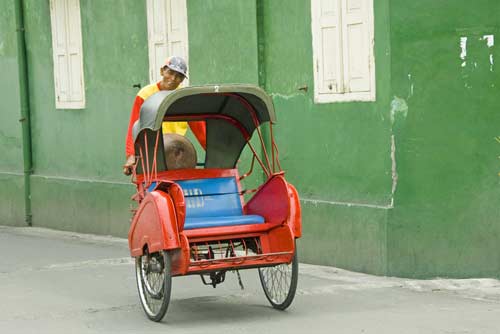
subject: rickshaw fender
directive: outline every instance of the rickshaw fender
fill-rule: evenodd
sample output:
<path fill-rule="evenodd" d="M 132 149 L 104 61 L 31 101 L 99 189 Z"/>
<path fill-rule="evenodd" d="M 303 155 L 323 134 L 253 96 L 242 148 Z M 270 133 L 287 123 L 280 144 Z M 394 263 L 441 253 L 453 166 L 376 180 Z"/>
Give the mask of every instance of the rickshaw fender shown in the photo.
<path fill-rule="evenodd" d="M 295 187 L 286 181 L 282 173 L 272 175 L 245 206 L 244 210 L 245 214 L 255 214 L 263 216 L 267 223 L 281 223 L 285 222 L 290 228 L 294 238 L 298 238 L 302 236 L 301 219 L 301 209 L 299 196 Z"/>
<path fill-rule="evenodd" d="M 290 226 L 295 238 L 300 238 L 302 234 L 301 211 L 300 201 L 298 193 L 295 187 L 291 184 L 287 182 L 290 201 L 290 214 L 288 218 L 288 225 Z"/>
<path fill-rule="evenodd" d="M 170 185 L 168 193 L 169 193 L 174 204 L 176 213 L 178 230 L 180 232 L 184 230 L 184 226 L 186 213 L 186 209 L 185 200 L 182 189 L 178 184 L 174 183 Z"/>
<path fill-rule="evenodd" d="M 286 221 L 290 214 L 290 204 L 287 186 L 287 183 L 282 174 L 275 174 L 270 177 L 259 189 L 255 195 L 248 202 L 245 206 L 244 209 L 245 214 L 261 215 L 267 223 L 282 223 Z"/>
<path fill-rule="evenodd" d="M 283 252 L 289 252 L 293 253 L 295 249 L 295 245 L 293 233 L 292 228 L 288 225 L 285 224 L 280 226 L 269 231 L 266 238 L 262 238 L 262 248 L 264 252 L 274 253 Z"/>
<path fill-rule="evenodd" d="M 179 185 L 174 182 L 170 181 L 160 181 L 157 185 L 154 190 L 163 192 L 169 194 L 174 204 L 176 215 L 177 220 L 178 232 L 182 232 L 184 228 L 184 225 L 186 213 L 186 209 L 185 200 L 182 189 Z"/>
<path fill-rule="evenodd" d="M 172 275 L 175 276 L 180 275 L 184 275 L 188 272 L 190 261 L 190 253 L 189 242 L 186 236 L 181 232 L 179 236 L 180 240 L 181 248 L 176 250 L 172 252 L 172 256 L 171 258 L 172 262 L 171 267 Z"/>
<path fill-rule="evenodd" d="M 137 212 L 133 219 L 128 237 L 131 256 L 134 257 L 142 255 L 146 245 L 149 253 L 165 250 L 176 249 L 180 247 L 179 233 L 177 227 L 175 207 L 171 197 L 166 193 L 162 191 L 152 191 L 146 195 L 141 203 Z"/>

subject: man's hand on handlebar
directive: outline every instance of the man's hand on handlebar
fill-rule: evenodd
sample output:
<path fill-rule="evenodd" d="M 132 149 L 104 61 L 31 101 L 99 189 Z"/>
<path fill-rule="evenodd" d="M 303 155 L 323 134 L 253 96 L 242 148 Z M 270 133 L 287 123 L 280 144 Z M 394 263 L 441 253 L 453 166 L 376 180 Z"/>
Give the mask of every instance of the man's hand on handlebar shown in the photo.
<path fill-rule="evenodd" d="M 126 161 L 124 165 L 123 166 L 123 173 L 126 175 L 131 175 L 132 173 L 133 166 L 135 165 L 135 156 L 133 155 L 129 155 L 131 156 L 128 156 Z"/>

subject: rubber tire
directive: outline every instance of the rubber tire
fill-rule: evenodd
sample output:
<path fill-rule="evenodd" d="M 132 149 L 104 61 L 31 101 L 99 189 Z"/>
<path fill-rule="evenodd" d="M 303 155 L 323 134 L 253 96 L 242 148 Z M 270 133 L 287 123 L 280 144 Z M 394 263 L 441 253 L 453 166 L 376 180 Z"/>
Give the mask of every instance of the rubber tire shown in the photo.
<path fill-rule="evenodd" d="M 163 282 L 164 296 L 159 311 L 155 314 L 149 312 L 148 307 L 144 304 L 148 302 L 144 300 L 145 296 L 142 294 L 148 293 L 146 288 L 142 286 L 142 274 L 140 271 L 141 257 L 136 257 L 136 263 L 135 267 L 136 271 L 136 279 L 139 296 L 143 309 L 149 319 L 156 322 L 160 322 L 166 314 L 169 304 L 171 296 L 171 286 L 172 282 L 171 267 L 171 261 L 170 254 L 166 251 L 162 251 L 164 262 L 164 277 Z"/>
<path fill-rule="evenodd" d="M 271 297 L 264 279 L 262 271 L 268 269 L 273 268 L 271 267 L 259 268 L 259 275 L 262 286 L 265 294 L 268 300 L 273 307 L 274 308 L 280 310 L 284 310 L 290 306 L 295 296 L 297 287 L 298 279 L 298 262 L 297 249 L 295 246 L 295 251 L 294 256 L 291 263 L 292 267 L 292 275 L 290 285 L 287 296 L 282 303 L 278 304 L 273 301 Z"/>

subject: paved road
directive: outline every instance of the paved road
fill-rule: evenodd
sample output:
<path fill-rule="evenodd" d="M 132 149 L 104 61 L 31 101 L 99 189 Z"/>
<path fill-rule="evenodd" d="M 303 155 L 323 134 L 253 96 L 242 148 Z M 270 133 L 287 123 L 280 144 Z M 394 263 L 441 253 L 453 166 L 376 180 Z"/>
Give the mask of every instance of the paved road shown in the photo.
<path fill-rule="evenodd" d="M 269 306 L 260 286 L 257 272 L 253 270 L 242 271 L 245 290 L 240 289 L 235 275 L 229 273 L 225 283 L 215 289 L 202 285 L 198 276 L 174 278 L 172 300 L 166 317 L 162 323 L 152 323 L 144 316 L 136 291 L 133 264 L 129 258 L 126 241 L 122 239 L 75 234 L 35 228 L 13 228 L 0 226 L 0 333 L 192 333 L 363 333 L 426 333 L 457 333 L 500 333 L 500 281 L 490 279 L 422 281 L 379 277 L 354 273 L 334 268 L 301 264 L 298 293 L 292 306 L 285 312 L 276 311 Z"/>

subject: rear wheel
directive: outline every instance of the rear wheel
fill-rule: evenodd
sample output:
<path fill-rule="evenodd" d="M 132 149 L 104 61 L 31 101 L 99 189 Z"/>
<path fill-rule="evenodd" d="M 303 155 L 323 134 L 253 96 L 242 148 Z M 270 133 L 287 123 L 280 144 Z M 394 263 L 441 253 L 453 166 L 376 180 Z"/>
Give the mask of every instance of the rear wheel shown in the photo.
<path fill-rule="evenodd" d="M 145 254 L 136 258 L 136 276 L 138 291 L 142 306 L 149 319 L 158 322 L 162 320 L 168 308 L 171 292 L 171 262 L 169 253 L 165 251 L 162 251 L 150 254 Z"/>
<path fill-rule="evenodd" d="M 293 301 L 296 291 L 298 279 L 298 265 L 297 250 L 295 247 L 295 253 L 292 262 L 289 264 L 281 264 L 276 266 L 259 268 L 259 275 L 263 289 L 267 298 L 273 307 L 280 310 L 285 310 Z"/>

